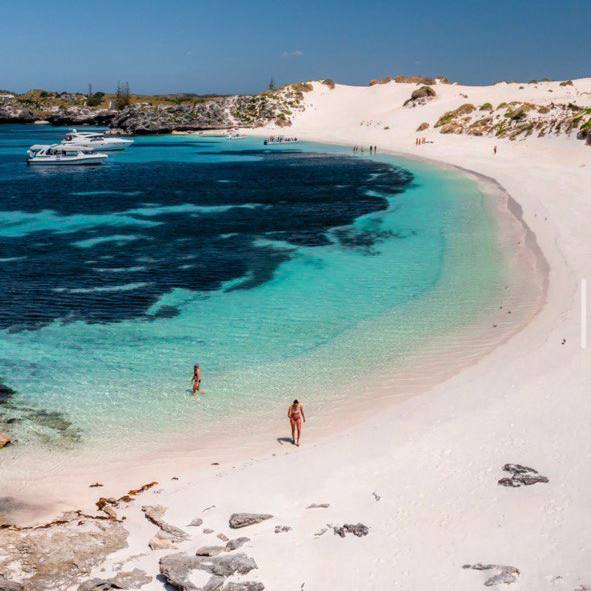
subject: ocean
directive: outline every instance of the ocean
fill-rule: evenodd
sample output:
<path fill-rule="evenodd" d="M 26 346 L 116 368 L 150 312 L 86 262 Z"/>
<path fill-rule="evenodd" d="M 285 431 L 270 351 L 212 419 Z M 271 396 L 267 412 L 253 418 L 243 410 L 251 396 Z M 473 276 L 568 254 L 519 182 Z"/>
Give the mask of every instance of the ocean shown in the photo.
<path fill-rule="evenodd" d="M 504 299 L 515 265 L 507 258 L 494 209 L 477 183 L 457 171 L 386 155 L 353 154 L 350 148 L 309 143 L 264 147 L 261 137 L 237 140 L 208 136 L 139 136 L 126 152 L 112 153 L 103 167 L 27 167 L 24 153 L 31 144 L 58 141 L 67 130 L 48 126 L 2 125 L 0 129 L 0 381 L 5 387 L 4 403 L 0 403 L 0 428 L 18 441 L 4 463 L 7 471 L 25 450 L 46 449 L 70 454 L 92 447 L 107 455 L 168 435 L 199 438 L 222 422 L 233 421 L 247 432 L 258 427 L 244 418 L 283 416 L 289 402 L 297 397 L 313 408 L 333 408 L 353 397 L 370 396 L 366 377 L 399 368 L 431 346 L 432 356 L 447 355 L 432 346 L 490 316 Z M 193 363 L 202 365 L 204 396 L 196 402 L 190 394 Z"/>

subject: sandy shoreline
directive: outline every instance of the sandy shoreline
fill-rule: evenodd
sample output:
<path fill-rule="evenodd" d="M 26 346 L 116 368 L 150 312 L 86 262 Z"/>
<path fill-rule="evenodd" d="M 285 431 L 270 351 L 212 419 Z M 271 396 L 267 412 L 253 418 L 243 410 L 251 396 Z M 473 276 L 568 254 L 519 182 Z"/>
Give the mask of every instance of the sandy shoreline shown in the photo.
<path fill-rule="evenodd" d="M 147 541 L 157 529 L 144 518 L 139 505 L 157 503 L 167 507 L 166 520 L 191 532 L 191 539 L 176 546 L 191 555 L 199 545 L 219 543 L 217 534 L 236 535 L 228 526 L 229 515 L 240 510 L 273 514 L 275 518 L 239 532 L 251 538 L 245 550 L 259 565 L 247 578 L 264 582 L 266 589 L 296 590 L 305 589 L 396 589 L 473 591 L 493 573 L 461 568 L 465 564 L 485 563 L 514 566 L 520 572 L 512 586 L 515 590 L 570 591 L 591 583 L 591 533 L 588 486 L 591 481 L 591 441 L 587 435 L 591 415 L 589 351 L 580 348 L 580 280 L 591 275 L 591 242 L 582 220 L 591 219 L 591 169 L 589 148 L 571 138 L 546 138 L 515 142 L 424 132 L 435 143 L 412 147 L 418 122 L 427 118 L 425 110 L 391 109 L 409 95 L 413 85 L 398 84 L 375 88 L 321 88 L 308 97 L 309 107 L 294 123 L 293 133 L 306 139 L 338 144 L 377 145 L 379 149 L 423 157 L 471 171 L 495 181 L 515 200 L 514 213 L 522 211 L 523 219 L 549 267 L 544 306 L 527 325 L 489 353 L 444 382 L 419 395 L 399 401 L 324 440 L 315 439 L 314 421 L 307 423 L 305 445 L 299 449 L 279 447 L 274 454 L 244 462 L 209 467 L 160 485 L 161 492 L 151 490 L 120 510 L 130 534 L 128 547 L 112 555 L 97 573 L 102 577 L 137 567 L 154 576 L 158 571 L 158 560 L 172 551 L 147 549 Z M 496 485 L 508 462 L 530 465 L 549 478 L 549 483 L 513 489 Z M 451 87 L 442 90 L 441 102 L 424 108 L 438 114 L 463 102 L 458 92 L 477 93 L 494 102 L 507 99 L 506 86 L 481 88 Z M 327 526 L 359 522 L 369 526 L 369 534 L 362 538 L 335 536 Z M 374 116 L 400 128 L 396 135 L 359 125 L 359 120 Z M 194 517 L 201 517 L 210 533 L 185 527 Z M 155 579 L 141 589 L 163 589 L 163 584 Z M 311 503 L 329 503 L 326 509 L 306 510 Z M 293 528 L 285 533 L 274 534 L 276 524 Z M 497 156 L 492 155 L 492 145 L 499 144 Z"/>

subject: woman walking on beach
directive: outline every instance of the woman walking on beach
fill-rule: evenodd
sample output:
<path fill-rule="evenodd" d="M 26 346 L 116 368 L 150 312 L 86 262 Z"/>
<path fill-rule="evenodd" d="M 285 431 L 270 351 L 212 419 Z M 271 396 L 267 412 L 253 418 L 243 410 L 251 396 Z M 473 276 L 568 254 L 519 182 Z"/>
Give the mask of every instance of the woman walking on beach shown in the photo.
<path fill-rule="evenodd" d="M 292 441 L 294 445 L 299 446 L 302 426 L 302 421 L 306 422 L 303 405 L 301 405 L 297 399 L 289 406 L 288 413 L 288 417 L 290 420 L 292 436 Z"/>

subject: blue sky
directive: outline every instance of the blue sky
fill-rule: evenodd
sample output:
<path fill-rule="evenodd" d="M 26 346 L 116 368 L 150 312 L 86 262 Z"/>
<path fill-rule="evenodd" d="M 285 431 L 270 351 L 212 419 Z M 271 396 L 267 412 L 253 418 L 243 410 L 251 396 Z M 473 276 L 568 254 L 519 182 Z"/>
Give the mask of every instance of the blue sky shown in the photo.
<path fill-rule="evenodd" d="M 2 1 L 0 16 L 0 87 L 19 91 L 40 87 L 56 90 L 86 90 L 90 81 L 95 90 L 112 91 L 119 79 L 129 81 L 132 92 L 145 93 L 181 92 L 250 93 L 264 89 L 272 75 L 278 83 L 330 77 L 341 83 L 366 84 L 370 79 L 396 74 L 447 75 L 450 79 L 472 84 L 493 82 L 504 79 L 571 78 L 591 75 L 591 0 L 576 0 L 292 0 L 103 0 L 96 2 L 69 0 Z"/>

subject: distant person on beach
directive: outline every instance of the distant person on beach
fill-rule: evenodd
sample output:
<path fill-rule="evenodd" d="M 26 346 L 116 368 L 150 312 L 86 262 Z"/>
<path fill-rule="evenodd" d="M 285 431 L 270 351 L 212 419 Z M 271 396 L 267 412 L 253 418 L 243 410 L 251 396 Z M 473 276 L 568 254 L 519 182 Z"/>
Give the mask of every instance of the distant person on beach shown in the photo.
<path fill-rule="evenodd" d="M 201 377 L 201 371 L 199 363 L 195 363 L 192 381 L 193 385 L 192 390 L 193 395 L 197 395 L 200 391 Z"/>
<path fill-rule="evenodd" d="M 301 437 L 302 423 L 306 421 L 304 411 L 303 404 L 302 406 L 297 399 L 289 406 L 288 413 L 288 417 L 290 421 L 292 436 L 292 441 L 294 445 L 299 446 L 300 438 Z"/>
<path fill-rule="evenodd" d="M 495 145 L 493 149 L 493 152 L 496 156 L 497 150 L 497 146 Z"/>

